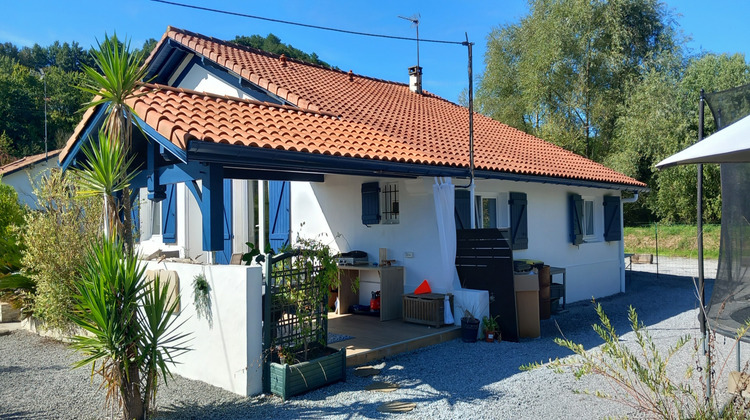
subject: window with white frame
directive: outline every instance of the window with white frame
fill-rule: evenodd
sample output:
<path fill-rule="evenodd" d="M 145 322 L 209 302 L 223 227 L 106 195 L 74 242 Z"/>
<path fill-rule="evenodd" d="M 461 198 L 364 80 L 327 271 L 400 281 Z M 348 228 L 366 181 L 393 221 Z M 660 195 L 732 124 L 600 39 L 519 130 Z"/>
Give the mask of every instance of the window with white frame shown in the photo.
<path fill-rule="evenodd" d="M 509 218 L 508 193 L 475 193 L 475 219 L 477 228 L 499 228 L 510 227 Z"/>

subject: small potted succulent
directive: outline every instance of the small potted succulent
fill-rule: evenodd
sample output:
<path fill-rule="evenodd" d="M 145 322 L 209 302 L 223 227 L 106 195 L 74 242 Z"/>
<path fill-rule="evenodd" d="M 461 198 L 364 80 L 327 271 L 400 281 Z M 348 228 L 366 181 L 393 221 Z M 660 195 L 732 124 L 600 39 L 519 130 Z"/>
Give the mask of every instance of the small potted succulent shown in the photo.
<path fill-rule="evenodd" d="M 489 317 L 485 316 L 482 320 L 482 325 L 483 333 L 487 342 L 492 342 L 496 339 L 500 340 L 500 336 L 499 325 L 497 321 L 496 317 Z"/>

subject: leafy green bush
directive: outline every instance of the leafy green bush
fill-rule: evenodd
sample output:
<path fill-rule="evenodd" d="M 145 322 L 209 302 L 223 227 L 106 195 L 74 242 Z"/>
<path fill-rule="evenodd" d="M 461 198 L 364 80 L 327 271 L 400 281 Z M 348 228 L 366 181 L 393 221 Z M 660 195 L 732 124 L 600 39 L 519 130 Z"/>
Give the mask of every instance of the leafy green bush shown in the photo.
<path fill-rule="evenodd" d="M 635 337 L 636 346 L 629 346 L 620 339 L 601 305 L 596 303 L 595 308 L 601 322 L 592 326 L 595 331 L 604 342 L 600 348 L 588 352 L 583 345 L 566 339 L 556 338 L 555 343 L 571 350 L 576 356 L 550 361 L 547 367 L 559 373 L 572 372 L 577 379 L 592 374 L 605 377 L 617 392 L 609 393 L 598 391 L 581 391 L 600 398 L 609 399 L 635 409 L 648 418 L 671 419 L 729 419 L 746 418 L 748 414 L 741 398 L 732 397 L 724 405 L 716 398 L 717 388 L 714 378 L 718 361 L 712 358 L 708 360 L 696 358 L 697 369 L 689 365 L 685 369 L 684 378 L 676 381 L 673 376 L 675 372 L 669 361 L 691 341 L 690 335 L 681 336 L 665 353 L 660 352 L 650 333 L 645 329 L 634 308 L 629 306 L 628 318 Z M 700 372 L 707 368 L 712 377 L 711 388 L 702 383 L 701 391 L 696 391 L 694 374 L 696 370 Z M 748 330 L 749 323 L 737 333 L 735 346 Z M 701 352 L 701 343 L 694 341 L 693 351 L 696 356 Z M 524 370 L 542 367 L 538 362 L 520 367 Z M 714 348 L 715 336 L 710 335 L 709 346 Z"/>
<path fill-rule="evenodd" d="M 27 274 L 36 284 L 37 288 L 33 307 L 34 315 L 46 323 L 47 327 L 69 331 L 71 325 L 68 318 L 73 307 L 74 283 L 85 257 L 87 244 L 99 236 L 101 223 L 101 198 L 81 198 L 76 196 L 74 184 L 68 176 L 64 176 L 60 171 L 55 170 L 43 178 L 35 190 L 39 211 L 31 212 L 26 215 L 27 228 L 23 230 L 23 238 L 27 248 L 22 263 Z"/>
<path fill-rule="evenodd" d="M 21 309 L 26 315 L 31 309 L 35 284 L 31 280 L 19 273 L 22 266 L 21 261 L 24 245 L 20 234 L 25 224 L 24 216 L 25 210 L 18 202 L 17 194 L 13 188 L 0 182 L 0 300 L 10 303 L 15 307 Z"/>

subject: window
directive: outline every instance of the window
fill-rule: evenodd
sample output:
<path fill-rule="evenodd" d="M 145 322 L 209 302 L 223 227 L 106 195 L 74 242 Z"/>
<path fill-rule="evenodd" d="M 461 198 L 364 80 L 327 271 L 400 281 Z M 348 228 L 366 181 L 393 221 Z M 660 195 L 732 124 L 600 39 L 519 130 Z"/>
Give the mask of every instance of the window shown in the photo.
<path fill-rule="evenodd" d="M 161 203 L 154 203 L 153 201 L 147 200 L 150 205 L 151 209 L 151 235 L 161 235 L 162 231 L 161 228 L 162 216 L 161 207 Z"/>
<path fill-rule="evenodd" d="M 382 219 L 383 224 L 399 224 L 399 192 L 397 183 L 385 183 L 381 189 L 382 195 L 381 205 Z"/>
<path fill-rule="evenodd" d="M 586 242 L 602 241 L 604 223 L 603 225 L 602 221 L 604 216 L 603 211 L 602 201 L 596 199 L 592 196 L 581 196 L 577 194 L 572 194 L 569 196 L 570 210 L 570 240 L 572 244 L 577 245 Z"/>
<path fill-rule="evenodd" d="M 584 238 L 589 239 L 595 236 L 594 222 L 595 218 L 594 211 L 594 203 L 593 198 L 589 197 L 583 197 L 583 216 Z"/>
<path fill-rule="evenodd" d="M 507 193 L 475 193 L 475 219 L 477 228 L 500 228 L 509 227 L 508 216 Z"/>

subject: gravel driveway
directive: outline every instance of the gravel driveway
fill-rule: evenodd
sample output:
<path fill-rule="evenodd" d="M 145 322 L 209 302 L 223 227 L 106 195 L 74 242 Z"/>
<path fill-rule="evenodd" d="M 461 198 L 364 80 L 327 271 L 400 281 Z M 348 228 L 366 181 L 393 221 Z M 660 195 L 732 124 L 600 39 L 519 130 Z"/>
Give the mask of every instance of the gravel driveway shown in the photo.
<path fill-rule="evenodd" d="M 262 418 L 285 419 L 351 418 L 488 419 L 584 419 L 634 414 L 630 408 L 593 397 L 574 393 L 576 389 L 609 390 L 608 384 L 593 376 L 577 382 L 571 374 L 557 374 L 547 369 L 519 372 L 519 365 L 568 356 L 569 352 L 553 343 L 552 338 L 560 336 L 556 323 L 566 337 L 593 349 L 601 342 L 590 327 L 598 320 L 589 302 L 569 304 L 566 311 L 542 322 L 542 338 L 517 342 L 467 344 L 456 340 L 383 360 L 377 365 L 383 372 L 374 378 L 357 378 L 350 369 L 345 383 L 338 383 L 283 402 L 274 397 L 243 398 L 204 383 L 177 377 L 159 392 L 159 418 L 227 418 Z M 38 337 L 24 331 L 15 331 L 0 337 L 0 418 L 20 419 L 43 418 L 106 418 L 111 415 L 103 408 L 103 393 L 97 390 L 99 380 L 89 381 L 90 369 L 69 370 L 76 357 L 63 344 Z M 633 305 L 661 348 L 665 349 L 681 335 L 698 335 L 697 305 L 692 278 L 646 273 L 634 271 L 628 273 L 628 293 L 600 300 L 624 342 L 632 342 L 632 334 L 628 334 L 627 307 Z M 403 414 L 381 414 L 376 409 L 381 403 L 396 400 L 416 402 L 416 410 Z M 394 382 L 402 387 L 392 393 L 374 393 L 363 388 L 374 380 Z M 685 348 L 674 361 L 678 373 L 696 364 L 692 349 Z M 720 340 L 719 350 L 727 354 L 729 344 Z M 726 389 L 726 379 L 720 379 L 720 389 Z M 734 366 L 734 355 L 729 355 L 730 366 Z"/>

